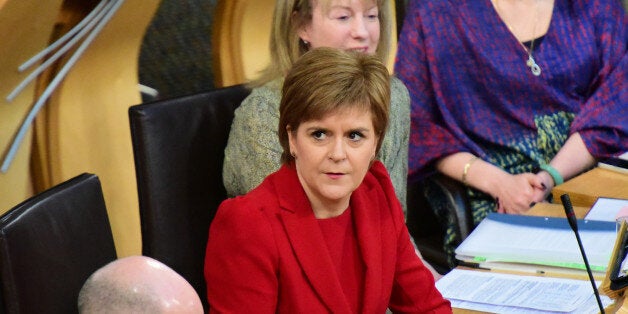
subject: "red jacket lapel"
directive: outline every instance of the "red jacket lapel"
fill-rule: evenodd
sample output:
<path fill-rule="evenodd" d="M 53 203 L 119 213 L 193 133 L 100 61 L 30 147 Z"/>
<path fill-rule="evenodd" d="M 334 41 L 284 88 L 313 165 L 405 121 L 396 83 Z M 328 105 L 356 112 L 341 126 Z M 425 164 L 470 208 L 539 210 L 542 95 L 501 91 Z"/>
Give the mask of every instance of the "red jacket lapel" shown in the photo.
<path fill-rule="evenodd" d="M 351 313 L 349 304 L 343 296 L 343 292 L 330 256 L 326 247 L 324 238 L 321 232 L 306 195 L 300 183 L 293 167 L 283 165 L 273 183 L 278 194 L 281 209 L 278 215 L 280 220 L 283 224 L 290 243 L 306 277 L 314 290 L 332 313 Z"/>
<path fill-rule="evenodd" d="M 382 205 L 379 203 L 381 190 L 375 189 L 368 184 L 363 184 L 352 194 L 351 205 L 353 211 L 359 248 L 366 269 L 363 296 L 362 312 L 367 313 L 375 312 L 379 307 L 379 301 L 381 301 L 382 289 L 382 271 L 383 273 L 382 248 L 383 242 L 381 230 L 381 208 L 377 208 Z M 365 182 L 369 181 L 373 177 L 370 172 L 366 174 Z"/>

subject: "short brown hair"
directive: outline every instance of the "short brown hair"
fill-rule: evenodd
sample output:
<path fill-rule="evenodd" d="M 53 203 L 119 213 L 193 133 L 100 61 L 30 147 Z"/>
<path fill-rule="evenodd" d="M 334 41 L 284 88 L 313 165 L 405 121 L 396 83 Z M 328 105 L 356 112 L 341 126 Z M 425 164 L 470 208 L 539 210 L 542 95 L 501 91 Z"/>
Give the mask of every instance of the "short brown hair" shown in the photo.
<path fill-rule="evenodd" d="M 262 72 L 261 76 L 253 82 L 252 86 L 258 86 L 273 80 L 284 76 L 298 58 L 306 52 L 308 48 L 300 39 L 298 32 L 300 28 L 310 23 L 312 19 L 313 6 L 319 1 L 324 5 L 328 5 L 331 0 L 276 0 L 271 28 L 269 47 L 270 51 L 270 64 Z M 376 53 L 380 58 L 383 63 L 387 61 L 391 45 L 392 19 L 390 8 L 390 0 L 361 0 L 364 1 L 372 1 L 377 4 L 380 27 L 380 35 Z"/>
<path fill-rule="evenodd" d="M 289 125 L 294 133 L 302 122 L 318 119 L 322 119 L 326 115 L 341 109 L 350 108 L 357 108 L 369 111 L 372 115 L 374 131 L 379 137 L 376 151 L 379 152 L 388 123 L 390 103 L 390 79 L 388 70 L 378 57 L 360 53 L 343 51 L 339 49 L 322 47 L 310 50 L 297 61 L 286 77 L 283 85 L 278 131 L 280 142 L 283 148 L 282 162 L 287 163 L 293 161 L 290 151 L 287 128 Z"/>

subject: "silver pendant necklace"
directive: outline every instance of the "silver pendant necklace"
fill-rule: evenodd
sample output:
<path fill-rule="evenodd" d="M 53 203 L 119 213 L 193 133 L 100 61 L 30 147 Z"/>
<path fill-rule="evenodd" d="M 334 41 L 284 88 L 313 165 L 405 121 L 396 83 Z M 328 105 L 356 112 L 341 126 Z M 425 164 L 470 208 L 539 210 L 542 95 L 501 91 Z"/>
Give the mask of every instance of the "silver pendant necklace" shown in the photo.
<path fill-rule="evenodd" d="M 529 68 L 534 76 L 540 76 L 541 72 L 541 68 L 537 63 L 533 56 L 534 44 L 536 37 L 536 28 L 538 20 L 539 10 L 539 1 L 537 0 L 536 5 L 535 11 L 536 11 L 535 17 L 532 34 L 533 34 L 529 50 L 523 43 L 517 39 L 517 41 L 523 48 L 527 54 L 528 58 L 525 63 Z M 495 6 L 499 13 L 501 10 L 499 4 L 499 0 L 495 0 Z M 509 30 L 514 34 L 512 27 L 509 25 L 502 19 L 506 25 Z"/>
<path fill-rule="evenodd" d="M 532 54 L 534 42 L 535 39 L 532 39 L 530 49 L 528 49 L 522 44 L 528 53 L 528 59 L 526 62 L 526 64 L 530 69 L 533 75 L 538 76 L 541 74 L 541 69 L 539 65 L 536 62 Z"/>

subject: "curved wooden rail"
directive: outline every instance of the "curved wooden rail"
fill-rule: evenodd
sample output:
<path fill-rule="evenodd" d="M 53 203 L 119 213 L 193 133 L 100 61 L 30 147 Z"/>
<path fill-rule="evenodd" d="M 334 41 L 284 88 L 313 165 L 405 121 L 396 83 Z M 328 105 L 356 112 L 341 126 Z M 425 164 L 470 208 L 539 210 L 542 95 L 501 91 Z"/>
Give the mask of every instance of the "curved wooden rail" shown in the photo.
<path fill-rule="evenodd" d="M 50 170 L 53 181 L 62 181 L 82 172 L 91 172 L 97 174 L 101 180 L 118 255 L 123 256 L 141 254 L 141 236 L 134 164 L 127 110 L 129 106 L 140 103 L 141 99 L 138 87 L 138 67 L 139 51 L 145 31 L 158 7 L 160 0 L 127 0 L 73 68 L 50 103 L 48 110 L 48 134 L 47 138 Z"/>
<path fill-rule="evenodd" d="M 0 48 L 0 156 L 4 157 L 24 117 L 30 109 L 35 97 L 35 84 L 30 85 L 15 99 L 9 103 L 5 98 L 9 93 L 29 73 L 21 73 L 17 71 L 18 66 L 47 45 L 53 31 L 63 0 L 0 0 L 0 37 L 2 41 Z M 3 213 L 33 194 L 30 166 L 32 131 L 20 147 L 13 163 L 8 172 L 0 174 L 0 213 Z"/>
<path fill-rule="evenodd" d="M 229 86 L 246 82 L 252 79 L 268 64 L 269 56 L 269 40 L 272 17 L 275 0 L 219 0 L 216 7 L 212 37 L 212 45 L 213 65 L 215 76 L 215 86 L 220 87 Z"/>
<path fill-rule="evenodd" d="M 67 75 L 35 122 L 35 149 L 31 149 L 32 135 L 20 146 L 17 156 L 6 173 L 0 175 L 0 204 L 5 210 L 33 194 L 33 181 L 39 191 L 84 172 L 96 173 L 101 180 L 118 255 L 123 256 L 142 253 L 136 184 L 127 111 L 128 107 L 141 102 L 138 86 L 138 55 L 145 31 L 157 8 L 160 0 L 126 0 Z M 28 73 L 17 74 L 18 65 L 49 44 L 53 30 L 67 30 L 90 11 L 99 0 L 0 0 L 0 36 L 3 40 L 0 50 L 0 90 L 3 100 L 0 104 L 0 140 L 4 151 L 34 101 L 37 91 L 41 92 L 54 74 L 54 69 L 40 77 L 37 90 L 33 83 L 11 103 L 7 104 L 4 98 Z"/>

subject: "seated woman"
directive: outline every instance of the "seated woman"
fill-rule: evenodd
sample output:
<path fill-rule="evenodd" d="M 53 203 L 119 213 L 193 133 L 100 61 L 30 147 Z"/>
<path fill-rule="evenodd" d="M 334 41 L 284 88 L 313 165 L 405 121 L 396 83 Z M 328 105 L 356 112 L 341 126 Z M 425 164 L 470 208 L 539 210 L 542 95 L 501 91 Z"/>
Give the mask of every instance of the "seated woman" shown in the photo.
<path fill-rule="evenodd" d="M 270 42 L 270 63 L 259 79 L 251 84 L 254 88 L 235 113 L 225 153 L 223 172 L 224 183 L 228 196 L 233 196 L 245 194 L 261 183 L 266 176 L 275 171 L 281 166 L 281 147 L 278 140 L 276 127 L 278 123 L 282 81 L 287 72 L 301 55 L 312 48 L 321 47 L 331 47 L 346 50 L 360 51 L 378 56 L 383 62 L 387 60 L 390 49 L 391 27 L 391 17 L 389 7 L 389 0 L 358 0 L 352 1 L 330 0 L 277 0 L 273 17 Z M 391 103 L 389 127 L 378 156 L 389 172 L 398 197 L 405 210 L 406 204 L 408 141 L 410 129 L 410 100 L 407 89 L 397 78 L 391 78 Z"/>
<path fill-rule="evenodd" d="M 435 288 L 433 277 L 415 253 L 404 220 L 404 216 L 387 171 L 377 157 L 388 124 L 390 93 L 388 70 L 376 57 L 329 48 L 318 48 L 308 52 L 299 59 L 286 77 L 282 91 L 278 132 L 282 150 L 282 166 L 246 195 L 227 200 L 222 203 L 210 228 L 205 261 L 205 274 L 210 311 L 252 313 L 384 313 L 388 307 L 395 312 L 451 313 L 450 305 Z"/>
<path fill-rule="evenodd" d="M 463 1 L 454 6 L 447 0 L 410 1 L 399 42 L 396 69 L 410 91 L 412 102 L 411 132 L 409 162 L 409 181 L 421 180 L 438 171 L 467 185 L 474 223 L 478 224 L 490 211 L 514 214 L 524 213 L 537 202 L 545 201 L 554 186 L 592 167 L 598 159 L 628 151 L 628 91 L 627 68 L 628 20 L 619 1 L 596 0 L 554 1 L 524 0 Z M 451 226 L 446 237 L 447 249 L 451 254 L 459 241 Z M 438 208 L 439 201 L 432 198 L 433 208 Z"/>

